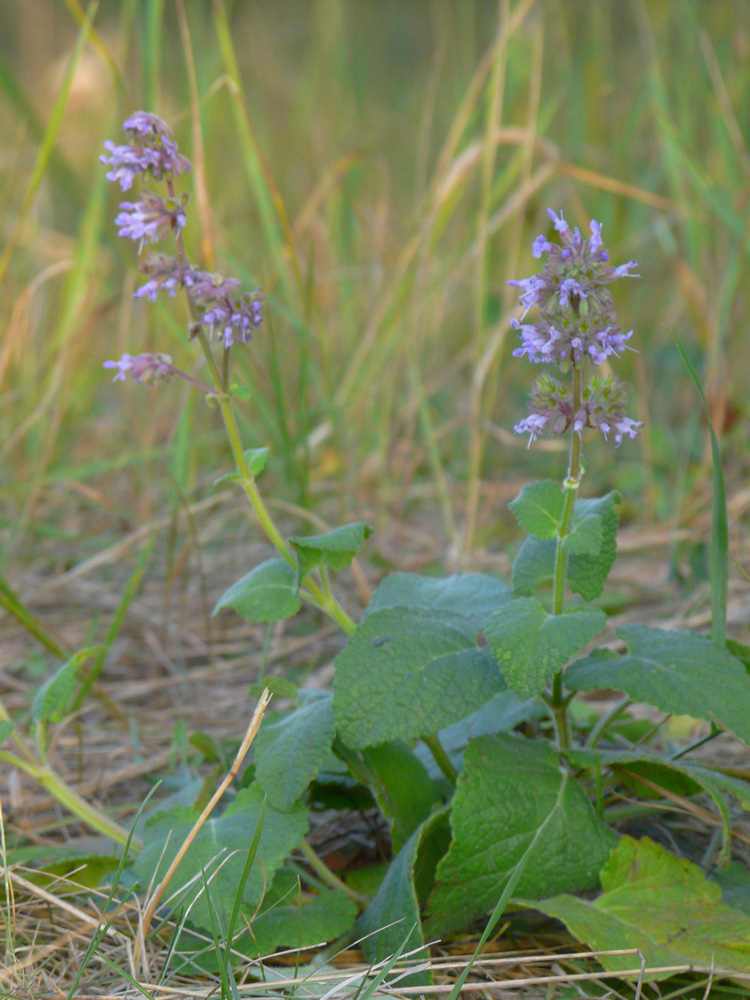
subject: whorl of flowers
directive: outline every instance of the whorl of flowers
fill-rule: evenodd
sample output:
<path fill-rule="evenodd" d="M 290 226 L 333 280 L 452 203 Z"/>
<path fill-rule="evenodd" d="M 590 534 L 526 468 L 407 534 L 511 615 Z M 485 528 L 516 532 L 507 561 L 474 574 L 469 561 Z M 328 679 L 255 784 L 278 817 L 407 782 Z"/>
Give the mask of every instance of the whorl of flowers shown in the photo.
<path fill-rule="evenodd" d="M 131 189 L 135 178 L 145 175 L 168 186 L 166 199 L 144 190 L 136 201 L 121 202 L 116 222 L 120 235 L 138 242 L 140 251 L 144 242 L 156 242 L 171 231 L 175 234 L 179 251 L 177 255 L 153 254 L 139 268 L 149 280 L 134 293 L 135 297 L 155 301 L 161 291 L 173 297 L 184 290 L 190 301 L 197 328 L 205 327 L 209 335 L 220 337 L 226 349 L 237 343 L 247 343 L 261 323 L 264 297 L 259 291 L 242 293 L 241 281 L 205 272 L 190 264 L 184 252 L 181 234 L 187 220 L 188 195 L 175 196 L 173 179 L 191 169 L 191 164 L 179 151 L 169 126 L 155 115 L 140 111 L 134 113 L 123 125 L 131 140 L 126 145 L 104 144 L 109 155 L 102 154 L 99 160 L 111 167 L 106 176 L 108 180 L 119 183 L 123 191 Z M 167 354 L 144 354 L 134 358 L 126 354 L 118 361 L 106 361 L 105 367 L 118 369 L 115 378 L 124 380 L 127 372 L 138 382 L 165 380 L 175 374 L 185 375 L 173 367 Z"/>
<path fill-rule="evenodd" d="M 629 272 L 638 265 L 634 260 L 613 268 L 601 238 L 601 225 L 592 219 L 590 238 L 584 239 L 577 228 L 572 231 L 567 222 L 550 209 L 549 213 L 562 244 L 553 244 L 541 235 L 533 242 L 532 253 L 536 258 L 547 257 L 540 274 L 508 283 L 522 289 L 520 301 L 525 311 L 521 320 L 511 319 L 511 325 L 520 333 L 521 346 L 512 352 L 517 357 L 526 356 L 531 362 L 553 364 L 564 372 L 581 367 L 586 359 L 597 366 L 611 357 L 620 357 L 634 331 L 624 333 L 618 323 L 608 285 L 620 277 L 638 277 Z M 641 423 L 628 418 L 625 409 L 626 394 L 623 384 L 615 377 L 594 375 L 575 401 L 571 391 L 549 375 L 543 375 L 535 383 L 530 394 L 529 415 L 515 427 L 516 433 L 529 433 L 529 444 L 545 429 L 563 435 L 572 425 L 574 433 L 580 433 L 584 427 L 598 428 L 607 437 L 611 431 L 618 445 L 625 434 L 635 438 Z M 534 323 L 524 322 L 526 311 L 537 305 L 539 315 Z"/>

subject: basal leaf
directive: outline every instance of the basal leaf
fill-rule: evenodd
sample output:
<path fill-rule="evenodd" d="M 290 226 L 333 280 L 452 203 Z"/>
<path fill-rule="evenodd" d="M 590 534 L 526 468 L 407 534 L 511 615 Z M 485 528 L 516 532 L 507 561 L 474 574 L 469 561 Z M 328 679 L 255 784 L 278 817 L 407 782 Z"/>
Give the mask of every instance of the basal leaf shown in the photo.
<path fill-rule="evenodd" d="M 334 687 L 334 707 L 337 729 L 344 743 L 356 749 L 396 740 L 406 741 L 433 733 L 460 720 L 479 708 L 506 685 L 488 648 L 478 649 L 466 631 L 458 627 L 454 618 L 447 622 L 444 613 L 403 607 L 390 607 L 370 614 L 360 623 L 337 660 Z"/>
<path fill-rule="evenodd" d="M 294 570 L 281 558 L 273 558 L 262 563 L 234 584 L 221 596 L 214 609 L 214 614 L 227 607 L 232 608 L 249 622 L 260 623 L 279 621 L 293 616 L 299 610 L 301 603 L 296 592 L 296 582 Z"/>
<path fill-rule="evenodd" d="M 565 672 L 566 685 L 573 690 L 586 691 L 608 687 L 623 692 L 632 699 L 650 704 L 665 712 L 713 721 L 750 745 L 750 678 L 742 664 L 708 639 L 690 632 L 665 630 L 642 625 L 627 625 L 617 629 L 615 633 L 628 644 L 629 654 L 621 657 L 603 656 L 598 650 L 573 665 Z"/>
<path fill-rule="evenodd" d="M 529 534 L 541 539 L 551 539 L 556 537 L 562 519 L 565 494 L 560 484 L 550 479 L 525 485 L 518 497 L 508 505 L 521 528 Z"/>
<path fill-rule="evenodd" d="M 541 692 L 569 660 L 603 630 L 606 624 L 606 614 L 599 608 L 578 609 L 561 615 L 549 615 L 536 598 L 521 597 L 511 600 L 494 613 L 485 626 L 484 631 L 493 654 L 508 684 L 519 698 L 529 698 Z"/>
<path fill-rule="evenodd" d="M 61 666 L 56 671 L 37 692 L 33 700 L 31 711 L 33 722 L 39 722 L 45 720 L 56 722 L 62 719 L 75 689 L 78 673 L 84 663 L 104 650 L 104 646 L 94 646 L 80 650 Z"/>
<path fill-rule="evenodd" d="M 410 573 L 394 573 L 384 578 L 373 595 L 363 618 L 377 611 L 396 606 L 442 613 L 461 619 L 459 626 L 474 637 L 492 613 L 512 596 L 511 589 L 506 582 L 490 574 L 470 574 L 458 573 L 445 578 L 428 577 Z"/>
<path fill-rule="evenodd" d="M 322 563 L 337 571 L 346 567 L 360 550 L 364 542 L 372 533 L 372 527 L 361 521 L 343 526 L 326 533 L 312 536 L 296 536 L 289 539 L 290 546 L 295 549 L 298 559 L 298 579 L 300 582 L 310 570 Z"/>
<path fill-rule="evenodd" d="M 269 804 L 283 812 L 289 811 L 303 794 L 329 756 L 334 735 L 334 720 L 331 693 L 321 691 L 300 691 L 302 702 L 298 708 L 279 720 L 265 720 L 254 742 L 254 758 L 257 782 L 267 795 Z"/>
<path fill-rule="evenodd" d="M 448 842 L 447 813 L 445 809 L 430 817 L 407 841 L 391 863 L 377 894 L 356 925 L 356 933 L 363 938 L 361 946 L 368 960 L 374 962 L 386 959 L 397 952 L 406 940 L 405 952 L 417 948 L 424 943 L 420 910 L 420 893 L 418 887 L 429 888 L 432 882 L 436 865 Z M 427 950 L 413 957 L 428 958 Z M 421 983 L 429 986 L 429 980 L 424 976 Z"/>
<path fill-rule="evenodd" d="M 375 794 L 382 811 L 391 821 L 391 837 L 394 853 L 399 851 L 403 844 L 441 801 L 440 790 L 431 779 L 424 765 L 407 744 L 390 742 L 368 748 L 362 751 L 363 764 L 371 774 L 368 784 Z"/>
<path fill-rule="evenodd" d="M 595 951 L 604 967 L 613 972 L 640 968 L 639 955 L 612 955 L 605 952 L 620 949 L 639 949 L 646 963 L 646 979 L 659 978 L 648 974 L 648 968 L 681 965 L 696 965 L 734 971 L 750 972 L 750 916 L 721 903 L 721 887 L 706 879 L 698 866 L 685 859 L 679 859 L 663 847 L 647 838 L 638 841 L 624 836 L 601 871 L 603 893 L 594 902 L 563 894 L 534 904 L 545 913 L 563 921 L 574 936 Z"/>
<path fill-rule="evenodd" d="M 569 588 L 588 602 L 595 600 L 601 592 L 615 558 L 618 516 L 616 507 L 621 503 L 621 495 L 614 491 L 602 497 L 576 500 L 572 532 L 580 536 L 579 540 L 567 542 L 572 548 L 568 557 L 567 578 Z M 514 562 L 512 574 L 514 593 L 520 596 L 528 596 L 534 593 L 539 584 L 553 575 L 556 543 L 554 539 L 546 540 L 530 537 L 523 543 Z M 584 550 L 591 548 L 592 536 L 591 517 L 599 518 L 602 534 L 601 543 L 595 554 Z M 577 546 L 584 551 L 574 552 Z"/>
<path fill-rule="evenodd" d="M 182 913 L 195 900 L 189 911 L 192 925 L 210 930 L 211 920 L 201 878 L 201 867 L 205 872 L 213 907 L 224 931 L 228 928 L 238 884 L 261 811 L 264 795 L 259 786 L 253 785 L 241 791 L 220 816 L 206 821 L 182 860 L 169 884 L 170 908 Z M 308 828 L 307 809 L 300 803 L 291 811 L 282 813 L 267 804 L 256 857 L 247 880 L 243 897 L 245 907 L 251 914 L 262 898 L 267 883 L 292 850 L 297 847 Z M 176 807 L 156 814 L 146 823 L 143 849 L 136 859 L 135 868 L 141 884 L 145 886 L 161 880 L 199 815 L 190 808 Z"/>
<path fill-rule="evenodd" d="M 563 772 L 550 745 L 504 734 L 475 739 L 466 750 L 464 770 L 459 777 L 451 817 L 453 841 L 448 852 L 438 866 L 436 884 L 428 903 L 427 935 L 444 934 L 493 909 L 507 881 L 542 825 L 547 823 L 527 863 L 515 894 L 535 899 L 563 889 L 588 890 L 598 885 L 598 871 L 616 840 L 614 835 L 596 816 L 582 787 L 569 775 Z"/>

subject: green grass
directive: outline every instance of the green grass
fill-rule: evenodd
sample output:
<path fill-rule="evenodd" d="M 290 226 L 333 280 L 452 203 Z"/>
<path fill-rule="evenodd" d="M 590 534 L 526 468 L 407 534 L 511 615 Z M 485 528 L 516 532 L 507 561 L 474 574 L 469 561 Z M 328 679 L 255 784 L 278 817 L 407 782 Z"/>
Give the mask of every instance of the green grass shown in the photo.
<path fill-rule="evenodd" d="M 193 255 L 268 292 L 268 321 L 238 365 L 253 394 L 241 414 L 248 443 L 273 447 L 270 475 L 276 492 L 298 500 L 319 489 L 389 491 L 418 480 L 434 483 L 445 541 L 490 544 L 498 525 L 483 509 L 481 483 L 500 480 L 522 466 L 557 472 L 558 459 L 488 433 L 488 421 L 506 431 L 524 412 L 529 373 L 513 358 L 507 320 L 516 298 L 504 281 L 534 269 L 528 246 L 553 205 L 582 227 L 596 216 L 617 259 L 639 258 L 642 278 L 615 288 L 616 303 L 638 349 L 621 366 L 633 385 L 632 411 L 648 423 L 640 443 L 622 448 L 614 467 L 605 448 L 590 447 L 590 468 L 625 490 L 635 513 L 675 516 L 683 493 L 708 474 L 697 409 L 671 336 L 676 333 L 699 368 L 717 426 L 741 422 L 746 410 L 747 236 L 744 218 L 750 157 L 741 134 L 750 110 L 745 51 L 750 44 L 750 13 L 742 0 L 705 5 L 694 1 L 500 4 L 501 24 L 493 3 L 369 3 L 362 0 L 187 5 L 191 59 L 172 3 L 101 4 L 88 43 L 75 5 L 39 0 L 56 29 L 33 45 L 35 26 L 21 7 L 4 9 L 0 116 L 8 144 L 0 200 L 8 240 L 2 258 L 1 431 L 6 508 L 3 537 L 6 561 L 27 552 L 36 524 L 71 501 L 70 482 L 128 505 L 137 493 L 139 518 L 173 501 L 165 461 L 184 496 L 195 499 L 230 461 L 210 431 L 217 417 L 200 403 L 184 412 L 185 389 L 112 386 L 100 363 L 125 351 L 163 349 L 189 370 L 197 359 L 178 306 L 132 302 L 135 252 L 118 242 L 112 220 L 119 194 L 105 184 L 97 155 L 131 109 L 148 105 L 169 120 L 196 168 L 187 241 Z M 748 467 L 743 435 L 736 430 L 725 438 L 737 473 Z M 478 535 L 462 528 L 478 512 Z"/>

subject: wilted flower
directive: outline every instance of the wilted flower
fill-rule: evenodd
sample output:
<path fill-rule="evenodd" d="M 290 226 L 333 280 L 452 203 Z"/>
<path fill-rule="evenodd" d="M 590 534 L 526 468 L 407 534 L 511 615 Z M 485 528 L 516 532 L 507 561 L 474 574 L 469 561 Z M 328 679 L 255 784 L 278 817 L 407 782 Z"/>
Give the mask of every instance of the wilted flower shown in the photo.
<path fill-rule="evenodd" d="M 175 374 L 181 374 L 172 365 L 170 356 L 165 354 L 155 354 L 145 353 L 134 357 L 128 354 L 123 355 L 118 361 L 110 360 L 103 362 L 103 367 L 118 370 L 113 380 L 126 380 L 126 374 L 130 373 L 135 383 L 167 381 Z"/>
<path fill-rule="evenodd" d="M 115 223 L 119 228 L 119 236 L 140 241 L 141 246 L 145 240 L 155 242 L 169 229 L 174 230 L 177 237 L 186 223 L 185 206 L 189 197 L 183 195 L 180 199 L 172 198 L 164 199 L 149 193 L 144 193 L 138 202 L 122 202 L 120 206 L 123 211 L 115 218 Z"/>
<path fill-rule="evenodd" d="M 534 305 L 539 307 L 539 318 L 531 324 L 511 318 L 511 325 L 520 332 L 522 345 L 512 352 L 517 357 L 525 356 L 534 363 L 552 363 L 564 372 L 580 366 L 586 358 L 596 366 L 625 350 L 633 332 L 624 333 L 617 323 L 614 305 L 607 285 L 618 278 L 631 275 L 630 270 L 637 266 L 635 260 L 613 268 L 609 263 L 609 255 L 602 245 L 601 225 L 592 219 L 590 239 L 584 241 L 578 229 L 571 230 L 563 216 L 548 210 L 556 231 L 561 235 L 561 245 L 551 243 L 542 235 L 533 242 L 532 253 L 538 259 L 547 254 L 541 273 L 508 283 L 522 289 L 520 301 L 526 311 Z M 546 428 L 560 435 L 571 427 L 578 434 L 586 427 L 597 427 L 606 437 L 612 431 L 618 445 L 626 433 L 633 438 L 642 424 L 632 420 L 625 413 L 625 388 L 613 375 L 603 379 L 597 375 L 579 391 L 580 399 L 574 399 L 572 392 L 556 380 L 546 375 L 538 379 L 531 392 L 529 416 L 516 426 L 517 433 L 529 433 L 531 442 Z"/>

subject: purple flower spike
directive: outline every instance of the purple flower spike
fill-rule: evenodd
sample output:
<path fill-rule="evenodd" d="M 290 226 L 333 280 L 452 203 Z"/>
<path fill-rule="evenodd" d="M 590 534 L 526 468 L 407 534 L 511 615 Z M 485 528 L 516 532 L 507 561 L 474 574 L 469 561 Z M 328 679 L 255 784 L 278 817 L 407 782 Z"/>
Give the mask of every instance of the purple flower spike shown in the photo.
<path fill-rule="evenodd" d="M 168 126 L 155 115 L 144 112 L 136 112 L 125 122 L 124 127 L 131 137 L 130 145 L 117 145 L 110 141 L 103 143 L 109 154 L 100 156 L 100 161 L 113 167 L 106 175 L 111 182 L 119 182 L 123 191 L 130 189 L 136 176 L 147 171 L 156 180 L 175 177 L 191 169 L 191 163 L 178 151 L 178 147 Z"/>
<path fill-rule="evenodd" d="M 112 381 L 120 380 L 125 381 L 128 372 L 136 383 L 167 381 L 177 372 L 172 365 L 170 356 L 163 354 L 152 354 L 146 353 L 134 357 L 128 354 L 123 355 L 118 361 L 108 360 L 102 363 L 104 368 L 117 369 L 117 373 Z"/>
<path fill-rule="evenodd" d="M 521 345 L 512 352 L 515 357 L 526 356 L 532 363 L 552 363 L 565 372 L 588 361 L 598 366 L 626 350 L 633 331 L 623 332 L 618 324 L 609 288 L 611 282 L 622 277 L 637 277 L 630 271 L 637 266 L 635 260 L 613 268 L 609 263 L 609 256 L 602 243 L 601 224 L 591 219 L 591 237 L 584 241 L 578 229 L 572 230 L 562 215 L 548 209 L 548 213 L 560 238 L 560 245 L 552 244 L 540 235 L 533 243 L 532 252 L 535 257 L 547 256 L 540 273 L 508 283 L 521 289 L 520 304 L 526 311 L 538 305 L 539 317 L 532 323 L 511 319 L 511 325 L 520 333 Z M 550 376 L 542 376 L 534 385 L 530 398 L 530 414 L 514 428 L 519 433 L 528 433 L 532 442 L 546 428 L 559 435 L 571 429 L 579 434 L 586 428 L 597 428 L 606 436 L 614 429 L 616 445 L 626 436 L 635 437 L 641 425 L 625 414 L 625 389 L 616 378 L 594 376 L 575 403 L 567 389 Z"/>

